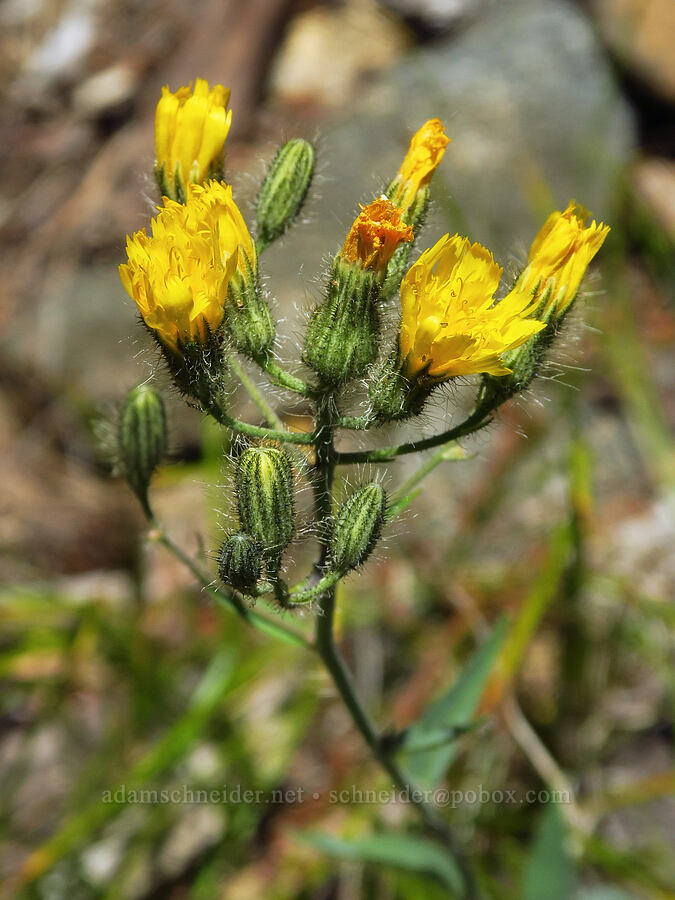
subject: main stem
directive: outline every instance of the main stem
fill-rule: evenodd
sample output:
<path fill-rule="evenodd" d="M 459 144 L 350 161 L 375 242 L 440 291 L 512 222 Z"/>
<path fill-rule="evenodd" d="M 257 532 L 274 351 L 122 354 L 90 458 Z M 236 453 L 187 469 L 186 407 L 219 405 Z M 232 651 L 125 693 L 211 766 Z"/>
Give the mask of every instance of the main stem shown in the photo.
<path fill-rule="evenodd" d="M 376 759 L 391 778 L 396 787 L 408 796 L 428 828 L 436 834 L 450 850 L 463 876 L 466 900 L 478 900 L 479 893 L 471 867 L 449 826 L 441 819 L 431 805 L 425 802 L 386 748 L 379 732 L 358 698 L 352 677 L 336 644 L 334 634 L 334 621 L 336 597 L 336 585 L 331 585 L 318 600 L 315 646 L 356 726 Z M 314 498 L 315 519 L 320 529 L 320 550 L 315 573 L 318 580 L 325 574 L 330 549 L 334 475 L 337 457 L 334 446 L 334 432 L 337 422 L 333 396 L 329 394 L 317 402 L 315 437 L 316 461 L 315 465 Z"/>

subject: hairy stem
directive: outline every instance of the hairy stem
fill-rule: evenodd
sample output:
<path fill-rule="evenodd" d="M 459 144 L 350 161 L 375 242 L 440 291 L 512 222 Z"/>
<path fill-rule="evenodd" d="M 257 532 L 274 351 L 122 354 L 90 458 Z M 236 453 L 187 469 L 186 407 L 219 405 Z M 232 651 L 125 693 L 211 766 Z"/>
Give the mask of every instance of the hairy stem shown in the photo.
<path fill-rule="evenodd" d="M 386 520 L 391 521 L 397 517 L 419 493 L 416 489 L 418 484 L 443 462 L 462 461 L 472 457 L 455 442 L 451 441 L 429 457 L 410 477 L 403 482 L 389 498 Z"/>
<path fill-rule="evenodd" d="M 240 381 L 242 385 L 265 419 L 269 426 L 282 430 L 286 430 L 283 421 L 267 402 L 262 393 L 246 372 L 243 367 L 233 355 L 228 358 L 228 364 Z"/>
<path fill-rule="evenodd" d="M 272 382 L 279 386 L 308 398 L 312 398 L 316 396 L 316 391 L 311 385 L 283 369 L 269 353 L 256 358 L 256 362 L 260 368 L 266 372 Z"/>
<path fill-rule="evenodd" d="M 226 592 L 219 589 L 208 576 L 187 553 L 168 536 L 152 517 L 149 521 L 150 528 L 149 538 L 163 546 L 187 568 L 201 585 L 205 589 L 224 607 L 234 612 L 248 624 L 271 636 L 294 643 L 307 649 L 313 649 L 312 643 L 299 631 L 274 618 L 270 617 L 251 609 L 237 592 L 231 591 Z"/>
<path fill-rule="evenodd" d="M 364 451 L 336 453 L 336 464 L 342 464 L 390 461 L 401 455 L 418 452 L 445 444 L 482 429 L 492 421 L 491 414 L 492 410 L 479 404 L 471 415 L 457 426 L 446 431 L 428 438 L 398 445 Z"/>
<path fill-rule="evenodd" d="M 338 427 L 353 430 L 367 430 L 374 422 L 373 418 L 367 414 L 362 415 L 364 416 L 341 416 L 337 422 Z"/>
<path fill-rule="evenodd" d="M 336 585 L 331 585 L 318 600 L 318 614 L 316 626 L 315 647 L 352 719 L 377 761 L 391 778 L 396 787 L 408 795 L 426 826 L 442 841 L 452 854 L 463 875 L 467 900 L 477 900 L 479 894 L 472 871 L 450 828 L 410 782 L 389 751 L 382 736 L 359 700 L 352 677 L 336 644 L 334 634 L 334 621 L 336 598 Z M 316 576 L 323 579 L 329 555 L 331 532 L 333 482 L 336 462 L 339 458 L 334 449 L 334 431 L 338 423 L 331 395 L 318 402 L 314 438 L 316 453 L 314 499 L 315 520 L 320 529 L 320 551 L 316 566 Z"/>
<path fill-rule="evenodd" d="M 311 444 L 314 437 L 310 434 L 299 433 L 253 425 L 239 420 L 231 416 L 219 405 L 214 404 L 208 411 L 219 423 L 242 434 L 259 439 L 267 439 L 294 444 Z"/>

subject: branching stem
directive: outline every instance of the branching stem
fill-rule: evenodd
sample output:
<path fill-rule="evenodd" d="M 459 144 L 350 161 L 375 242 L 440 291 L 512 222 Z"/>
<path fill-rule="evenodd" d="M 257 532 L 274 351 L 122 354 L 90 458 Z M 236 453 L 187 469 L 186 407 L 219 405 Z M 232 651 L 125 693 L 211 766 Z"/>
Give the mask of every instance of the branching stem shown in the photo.
<path fill-rule="evenodd" d="M 288 372 L 274 359 L 270 353 L 268 353 L 256 358 L 256 363 L 269 377 L 272 382 L 281 387 L 308 398 L 313 398 L 317 396 L 316 389 L 309 384 L 298 377 Z"/>
<path fill-rule="evenodd" d="M 479 404 L 471 415 L 457 426 L 439 434 L 420 440 L 393 446 L 364 451 L 344 452 L 336 454 L 336 461 L 338 465 L 369 462 L 373 463 L 390 461 L 402 455 L 418 452 L 445 444 L 482 429 L 492 421 L 491 413 L 492 409 Z"/>
<path fill-rule="evenodd" d="M 311 444 L 313 440 L 312 434 L 299 433 L 253 425 L 232 417 L 219 405 L 214 404 L 208 411 L 219 423 L 242 434 L 259 439 L 267 439 L 294 444 Z"/>
<path fill-rule="evenodd" d="M 218 588 L 208 576 L 198 565 L 179 545 L 175 543 L 157 523 L 152 517 L 149 521 L 149 538 L 163 546 L 189 570 L 200 584 L 224 607 L 234 612 L 248 624 L 270 635 L 292 642 L 309 650 L 313 649 L 312 643 L 298 630 L 279 621 L 277 617 L 273 618 L 250 608 L 242 597 L 235 591 L 224 591 Z"/>
<path fill-rule="evenodd" d="M 268 403 L 261 392 L 234 355 L 231 355 L 228 360 L 229 365 L 267 422 L 270 427 L 285 430 L 285 426 L 282 420 Z"/>

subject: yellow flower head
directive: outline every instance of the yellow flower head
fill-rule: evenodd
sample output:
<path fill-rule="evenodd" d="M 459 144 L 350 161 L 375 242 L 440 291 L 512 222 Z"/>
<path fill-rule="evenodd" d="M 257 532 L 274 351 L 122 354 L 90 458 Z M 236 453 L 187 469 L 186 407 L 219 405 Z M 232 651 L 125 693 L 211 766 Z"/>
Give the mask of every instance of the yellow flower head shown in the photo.
<path fill-rule="evenodd" d="M 502 375 L 510 371 L 500 360 L 504 352 L 519 346 L 544 327 L 545 323 L 526 317 L 533 311 L 531 302 L 520 294 L 510 295 L 496 304 L 493 298 L 503 271 L 486 248 L 463 237 L 445 235 L 412 265 L 401 284 L 402 320 L 400 335 L 400 351 L 405 376 L 412 378 L 422 373 L 436 381 L 443 381 L 455 376 L 482 373 Z"/>
<path fill-rule="evenodd" d="M 229 283 L 238 268 L 244 275 L 255 268 L 256 255 L 254 245 L 241 213 L 233 199 L 231 187 L 215 181 L 204 186 L 190 185 L 185 205 L 164 197 L 164 206 L 152 222 L 152 237 L 144 229 L 127 238 L 127 263 L 119 266 L 120 277 L 126 290 L 136 303 L 146 324 L 155 331 L 163 343 L 177 351 L 178 342 L 206 342 L 209 331 L 214 332 L 221 324 Z"/>
<path fill-rule="evenodd" d="M 364 207 L 352 225 L 342 250 L 342 259 L 360 263 L 363 267 L 379 272 L 385 269 L 394 252 L 401 242 L 413 241 L 413 229 L 403 222 L 401 210 L 385 197 L 381 197 Z"/>
<path fill-rule="evenodd" d="M 590 226 L 585 226 L 590 214 L 571 200 L 564 212 L 557 211 L 551 214 L 537 235 L 530 248 L 528 265 L 518 280 L 516 290 L 528 292 L 532 299 L 545 300 L 544 312 L 547 318 L 554 314 L 558 318 L 568 309 L 574 299 L 581 281 L 589 264 L 602 245 L 610 229 L 602 223 L 598 224 L 593 220 Z"/>
<path fill-rule="evenodd" d="M 162 88 L 162 95 L 157 105 L 155 120 L 156 171 L 163 193 L 180 200 L 184 199 L 186 184 L 190 182 L 200 184 L 210 178 L 221 174 L 223 149 L 230 128 L 232 113 L 227 108 L 231 91 L 218 84 L 211 89 L 205 79 L 196 79 L 194 90 L 190 87 L 181 87 L 176 93 L 172 93 L 167 85 Z"/>
<path fill-rule="evenodd" d="M 435 170 L 442 160 L 446 147 L 450 140 L 445 134 L 442 121 L 438 118 L 429 120 L 416 132 L 411 141 L 409 149 L 389 190 L 389 194 L 396 205 L 405 210 L 411 205 L 418 191 L 429 183 Z"/>

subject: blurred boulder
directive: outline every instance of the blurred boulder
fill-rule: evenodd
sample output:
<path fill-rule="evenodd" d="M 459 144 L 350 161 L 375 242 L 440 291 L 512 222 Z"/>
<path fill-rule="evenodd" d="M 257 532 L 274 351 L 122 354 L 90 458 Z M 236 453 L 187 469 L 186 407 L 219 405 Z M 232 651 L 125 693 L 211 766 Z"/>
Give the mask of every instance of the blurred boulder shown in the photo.
<path fill-rule="evenodd" d="M 382 5 L 403 18 L 420 37 L 436 36 L 448 32 L 472 18 L 482 11 L 490 0 L 380 0 Z"/>
<path fill-rule="evenodd" d="M 671 103 L 675 102 L 675 55 L 672 50 L 675 37 L 675 3 L 671 0 L 593 0 L 593 9 L 601 33 L 623 66 L 661 98 Z"/>
<path fill-rule="evenodd" d="M 663 158 L 649 157 L 640 160 L 632 168 L 632 183 L 639 198 L 645 203 L 664 232 L 668 236 L 671 246 L 675 246 L 675 161 Z"/>
<path fill-rule="evenodd" d="M 270 89 L 279 99 L 291 104 L 317 103 L 330 108 L 338 108 L 351 101 L 357 88 L 364 78 L 391 66 L 399 59 L 407 43 L 405 31 L 394 19 L 383 12 L 373 0 L 351 0 L 344 5 L 333 8 L 318 6 L 296 16 L 290 23 L 286 37 L 273 66 L 270 79 Z"/>

